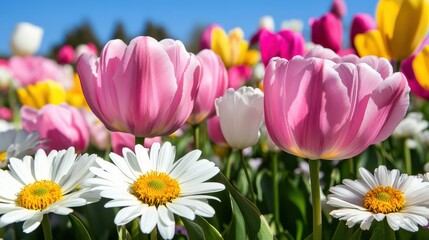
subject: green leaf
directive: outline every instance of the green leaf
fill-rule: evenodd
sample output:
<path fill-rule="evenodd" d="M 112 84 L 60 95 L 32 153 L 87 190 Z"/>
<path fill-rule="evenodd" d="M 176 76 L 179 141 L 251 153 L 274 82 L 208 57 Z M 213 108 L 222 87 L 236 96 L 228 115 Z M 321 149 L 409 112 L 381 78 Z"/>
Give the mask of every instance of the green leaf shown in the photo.
<path fill-rule="evenodd" d="M 350 240 L 359 240 L 361 239 L 362 229 L 359 227 L 353 234 L 350 238 Z"/>
<path fill-rule="evenodd" d="M 76 237 L 77 239 L 86 240 L 90 240 L 92 239 L 90 234 L 89 232 L 82 221 L 81 221 L 77 215 L 72 213 L 68 215 L 73 227 L 76 231 Z"/>
<path fill-rule="evenodd" d="M 222 236 L 221 235 L 217 230 L 216 228 L 215 228 L 203 218 L 198 216 L 192 221 L 186 218 L 181 218 L 185 226 L 189 236 L 190 240 L 196 239 L 194 240 L 223 240 Z"/>
<path fill-rule="evenodd" d="M 270 239 L 271 240 L 273 239 L 273 234 L 268 224 L 265 219 L 254 204 L 235 189 L 222 173 L 219 173 L 216 177 L 219 181 L 223 183 L 229 192 L 236 202 L 241 212 L 243 217 L 246 224 L 246 229 L 249 239 L 251 240 L 255 239 L 256 240 Z"/>
<path fill-rule="evenodd" d="M 227 231 L 225 233 L 225 239 L 230 240 L 241 239 L 245 238 L 246 234 L 246 229 L 244 220 L 241 212 L 237 204 L 234 199 L 231 200 L 232 204 L 232 208 L 233 214 L 231 222 L 228 227 Z"/>
<path fill-rule="evenodd" d="M 394 230 L 390 228 L 390 227 L 387 222 L 387 221 L 386 217 L 383 221 L 379 222 L 375 222 L 375 226 L 373 229 L 372 234 L 370 240 L 395 240 L 396 238 Z"/>
<path fill-rule="evenodd" d="M 311 234 L 307 236 L 304 240 L 312 240 L 313 239 L 313 235 L 311 232 Z"/>
<path fill-rule="evenodd" d="M 341 240 L 348 239 L 347 236 L 349 236 L 351 230 L 352 233 L 353 229 L 351 229 L 346 225 L 344 221 L 340 221 L 333 236 L 332 240 Z"/>
<path fill-rule="evenodd" d="M 125 226 L 117 226 L 118 240 L 132 240 L 132 238 L 129 232 L 128 231 Z"/>

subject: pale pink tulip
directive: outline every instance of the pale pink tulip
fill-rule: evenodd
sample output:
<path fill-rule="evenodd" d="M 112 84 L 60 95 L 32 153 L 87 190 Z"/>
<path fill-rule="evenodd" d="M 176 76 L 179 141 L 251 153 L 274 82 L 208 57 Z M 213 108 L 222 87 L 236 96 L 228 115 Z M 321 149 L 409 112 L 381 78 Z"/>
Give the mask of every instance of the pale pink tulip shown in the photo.
<path fill-rule="evenodd" d="M 111 131 L 127 132 L 140 137 L 150 137 L 168 135 L 172 133 L 183 125 L 191 114 L 200 81 L 200 62 L 194 55 L 187 52 L 182 42 L 166 39 L 159 42 L 152 37 L 135 37 L 128 46 L 120 40 L 109 41 L 103 49 L 99 59 L 91 54 L 84 54 L 78 59 L 77 70 L 79 74 L 84 95 L 92 111 L 106 126 Z"/>
<path fill-rule="evenodd" d="M 113 152 L 118 153 L 116 154 L 122 155 L 122 151 L 124 147 L 126 147 L 132 149 L 135 145 L 135 136 L 131 134 L 120 132 L 111 132 L 111 140 L 112 148 Z M 144 141 L 144 147 L 146 148 L 150 148 L 154 142 L 161 142 L 161 137 L 155 137 L 153 138 L 145 138 Z"/>
<path fill-rule="evenodd" d="M 29 132 L 38 131 L 40 138 L 45 139 L 44 145 L 47 151 L 54 150 L 60 150 L 69 148 L 70 146 L 74 146 L 77 152 L 83 152 L 87 148 L 89 141 L 89 134 L 87 125 L 82 115 L 79 110 L 66 104 L 54 105 L 49 104 L 38 110 L 25 106 L 21 107 L 21 112 L 23 129 Z"/>
<path fill-rule="evenodd" d="M 409 103 L 409 88 L 405 76 L 401 73 L 392 73 L 391 68 L 382 74 L 376 69 L 385 69 L 386 59 L 374 59 L 360 60 L 357 64 L 349 62 L 336 63 L 330 60 L 311 57 L 307 59 L 297 56 L 289 61 L 284 59 L 273 58 L 267 67 L 264 82 L 264 93 L 265 121 L 269 134 L 278 147 L 287 152 L 303 158 L 339 160 L 353 157 L 365 150 L 369 145 L 377 143 L 389 137 L 395 128 L 404 117 Z M 371 62 L 369 66 L 365 61 Z"/>
<path fill-rule="evenodd" d="M 346 5 L 344 0 L 333 0 L 331 6 L 330 13 L 334 14 L 336 16 L 341 19 L 342 18 L 346 15 L 347 9 Z"/>
<path fill-rule="evenodd" d="M 223 95 L 226 90 L 228 86 L 228 74 L 226 69 L 220 57 L 211 50 L 206 49 L 197 54 L 197 58 L 200 60 L 202 68 L 201 82 L 194 104 L 193 110 L 188 120 L 189 123 L 193 125 L 198 124 L 207 118 L 212 117 L 215 113 L 215 107 L 214 103 L 215 99 Z"/>
<path fill-rule="evenodd" d="M 106 150 L 109 145 L 110 139 L 109 140 L 110 134 L 110 132 L 104 125 L 92 112 L 82 108 L 80 111 L 84 117 L 85 120 L 89 130 L 90 139 L 90 143 L 98 149 L 101 150 Z"/>

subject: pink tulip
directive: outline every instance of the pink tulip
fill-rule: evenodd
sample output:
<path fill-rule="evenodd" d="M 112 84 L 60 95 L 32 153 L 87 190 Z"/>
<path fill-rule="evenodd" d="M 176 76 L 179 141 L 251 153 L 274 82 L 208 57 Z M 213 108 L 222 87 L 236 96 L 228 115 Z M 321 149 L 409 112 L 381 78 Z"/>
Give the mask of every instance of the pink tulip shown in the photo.
<path fill-rule="evenodd" d="M 151 37 L 137 37 L 132 40 L 128 46 L 120 40 L 110 40 L 103 49 L 98 60 L 93 54 L 84 54 L 78 59 L 77 70 L 79 74 L 84 95 L 92 111 L 105 125 L 111 131 L 127 132 L 140 137 L 150 137 L 168 135 L 172 133 L 182 126 L 191 114 L 200 82 L 200 63 L 194 55 L 187 52 L 183 44 L 179 41 L 166 39 L 159 42 Z"/>
<path fill-rule="evenodd" d="M 219 27 L 219 25 L 217 24 L 210 24 L 209 26 L 205 28 L 201 36 L 200 43 L 200 49 L 210 49 L 211 47 L 212 34 L 212 30 L 217 27 Z"/>
<path fill-rule="evenodd" d="M 9 61 L 9 66 L 12 73 L 20 86 L 25 86 L 29 84 L 32 84 L 49 79 L 56 81 L 65 81 L 66 74 L 63 70 L 55 61 L 45 58 L 37 56 L 18 57 L 14 56 Z"/>
<path fill-rule="evenodd" d="M 383 70 L 388 63 L 387 59 L 377 58 L 378 62 L 372 62 L 370 66 L 365 62 L 355 64 L 350 62 L 341 62 L 337 64 L 330 60 L 311 57 L 307 59 L 297 56 L 289 61 L 281 58 L 273 58 L 267 67 L 264 82 L 264 92 L 265 122 L 270 136 L 278 147 L 287 152 L 303 158 L 339 160 L 353 157 L 365 150 L 368 146 L 384 140 L 391 135 L 393 131 L 405 115 L 409 102 L 409 88 L 405 76 L 401 73 L 392 73 L 392 67 L 388 76 L 384 77 L 377 71 L 378 67 Z M 375 59 L 367 59 L 368 63 Z"/>
<path fill-rule="evenodd" d="M 92 112 L 82 108 L 80 111 L 84 117 L 85 120 L 89 130 L 90 142 L 93 146 L 94 146 L 99 150 L 106 150 L 109 145 L 110 139 L 109 140 L 110 132 L 104 125 Z"/>
<path fill-rule="evenodd" d="M 111 132 L 111 140 L 112 148 L 113 152 L 118 153 L 116 154 L 122 155 L 122 149 L 125 147 L 132 149 L 135 145 L 135 136 L 131 134 L 120 132 Z M 145 138 L 144 143 L 144 147 L 146 148 L 150 148 L 154 142 L 161 142 L 161 137 L 156 137 L 154 138 Z"/>
<path fill-rule="evenodd" d="M 333 0 L 330 11 L 330 13 L 334 14 L 336 16 L 341 19 L 342 18 L 346 15 L 347 8 L 345 3 L 344 0 Z"/>
<path fill-rule="evenodd" d="M 215 143 L 217 145 L 223 147 L 227 147 L 228 145 L 225 139 L 221 129 L 219 118 L 216 115 L 209 119 L 208 119 L 207 123 L 208 135 L 211 141 Z"/>
<path fill-rule="evenodd" d="M 79 110 L 71 106 L 65 104 L 59 105 L 53 105 L 49 104 L 38 110 L 25 106 L 21 107 L 21 112 L 23 129 L 29 132 L 37 131 L 42 139 L 48 140 L 44 144 L 47 151 L 54 150 L 60 150 L 69 148 L 70 146 L 74 146 L 77 152 L 82 152 L 87 148 L 89 141 L 89 134 L 87 125 L 82 115 Z"/>
<path fill-rule="evenodd" d="M 75 53 L 74 48 L 70 45 L 64 45 L 64 46 L 60 48 L 58 53 L 57 60 L 60 64 L 72 64 L 75 58 Z"/>
<path fill-rule="evenodd" d="M 260 40 L 259 38 L 261 55 L 264 66 L 267 66 L 270 59 L 277 56 L 283 58 L 290 59 L 294 56 L 299 55 L 303 55 L 304 51 L 305 41 L 303 35 L 299 32 L 295 32 L 288 30 L 282 30 L 276 34 L 268 31 L 263 30 L 260 35 Z"/>
<path fill-rule="evenodd" d="M 6 107 L 0 107 L 0 119 L 3 120 L 9 121 L 12 120 L 13 117 L 13 113 L 11 109 Z"/>
<path fill-rule="evenodd" d="M 352 21 L 350 33 L 350 37 L 349 41 L 350 41 L 352 47 L 355 48 L 354 45 L 354 39 L 357 34 L 364 33 L 371 30 L 376 29 L 377 25 L 374 19 L 371 15 L 364 13 L 359 13 L 354 16 Z"/>
<path fill-rule="evenodd" d="M 340 19 L 331 13 L 328 13 L 318 19 L 310 19 L 311 33 L 311 38 L 314 44 L 318 44 L 331 49 L 335 52 L 338 52 L 341 48 L 342 44 L 343 32 L 342 24 Z"/>
<path fill-rule="evenodd" d="M 249 66 L 242 65 L 238 66 L 232 67 L 228 69 L 228 80 L 229 80 L 228 84 L 228 88 L 232 88 L 237 89 L 244 85 L 250 78 L 252 74 L 252 70 Z"/>
<path fill-rule="evenodd" d="M 188 121 L 192 125 L 198 124 L 207 118 L 212 117 L 215 113 L 214 100 L 219 97 L 223 95 L 228 86 L 228 74 L 226 69 L 220 57 L 211 50 L 206 49 L 197 54 L 197 58 L 200 60 L 202 68 L 201 75 L 201 83 L 195 100 L 193 109 Z"/>

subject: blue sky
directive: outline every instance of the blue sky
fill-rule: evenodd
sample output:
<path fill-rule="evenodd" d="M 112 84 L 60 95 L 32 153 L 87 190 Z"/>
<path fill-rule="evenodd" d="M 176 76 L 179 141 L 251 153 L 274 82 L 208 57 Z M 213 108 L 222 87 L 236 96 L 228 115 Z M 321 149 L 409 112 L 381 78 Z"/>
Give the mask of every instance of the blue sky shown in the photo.
<path fill-rule="evenodd" d="M 187 42 L 194 26 L 205 26 L 211 23 L 218 23 L 227 30 L 240 26 L 244 31 L 247 39 L 257 29 L 260 16 L 271 15 L 276 23 L 276 28 L 280 27 L 280 23 L 284 20 L 295 18 L 304 20 L 305 30 L 308 37 L 308 20 L 312 17 L 319 17 L 329 10 L 331 0 L 230 0 L 196 1 L 187 0 L 175 1 L 159 0 L 155 1 L 133 0 L 120 1 L 104 0 L 42 1 L 25 1 L 21 0 L 11 1 L 0 1 L 0 54 L 10 54 L 9 43 L 10 36 L 16 23 L 23 21 L 31 22 L 44 28 L 44 39 L 39 54 L 45 54 L 54 45 L 62 42 L 65 33 L 76 25 L 88 20 L 93 27 L 98 37 L 102 43 L 107 42 L 117 21 L 123 21 L 128 34 L 134 36 L 142 32 L 146 21 L 150 20 L 159 25 L 163 25 L 174 38 Z M 348 26 L 354 14 L 364 12 L 373 15 L 377 1 L 373 0 L 346 0 L 347 8 L 347 14 L 344 20 L 344 25 Z M 347 28 L 344 36 L 348 37 Z"/>

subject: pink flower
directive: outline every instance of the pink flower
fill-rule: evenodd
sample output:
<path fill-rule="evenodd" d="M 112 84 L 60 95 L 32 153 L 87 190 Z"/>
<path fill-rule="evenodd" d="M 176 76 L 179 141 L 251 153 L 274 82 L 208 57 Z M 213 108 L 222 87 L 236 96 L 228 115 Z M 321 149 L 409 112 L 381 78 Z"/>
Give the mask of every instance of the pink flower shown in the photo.
<path fill-rule="evenodd" d="M 217 24 L 211 24 L 205 28 L 201 36 L 200 43 L 200 49 L 210 49 L 211 47 L 212 35 L 212 31 L 214 28 L 221 27 Z"/>
<path fill-rule="evenodd" d="M 193 109 L 188 121 L 191 124 L 198 124 L 204 120 L 214 115 L 215 111 L 214 100 L 219 97 L 223 95 L 228 86 L 228 74 L 226 69 L 222 61 L 219 56 L 215 54 L 212 50 L 206 49 L 197 54 L 197 58 L 200 60 L 202 68 L 201 74 L 201 83 L 195 100 Z"/>
<path fill-rule="evenodd" d="M 14 56 L 9 61 L 9 67 L 12 73 L 20 86 L 24 86 L 46 80 L 50 79 L 51 80 L 62 82 L 67 80 L 67 72 L 54 61 L 43 57 L 35 56 L 20 57 Z"/>
<path fill-rule="evenodd" d="M 349 41 L 350 41 L 352 47 L 355 48 L 354 45 L 354 39 L 357 34 L 364 33 L 371 30 L 376 29 L 377 25 L 374 19 L 371 15 L 364 13 L 359 13 L 354 16 L 352 21 L 350 33 L 350 37 Z"/>
<path fill-rule="evenodd" d="M 86 109 L 82 108 L 80 110 L 85 120 L 89 130 L 90 142 L 95 147 L 100 150 L 106 150 L 109 145 L 109 140 L 110 132 L 98 118 L 90 111 Z"/>
<path fill-rule="evenodd" d="M 217 117 L 216 115 L 209 119 L 208 119 L 207 123 L 208 135 L 211 141 L 212 141 L 217 145 L 223 147 L 227 147 L 228 145 L 223 135 L 220 124 L 219 117 Z"/>
<path fill-rule="evenodd" d="M 304 51 L 305 41 L 303 35 L 299 32 L 295 32 L 288 30 L 282 30 L 276 34 L 266 30 L 262 30 L 259 37 L 261 55 L 262 61 L 264 64 L 264 66 L 267 66 L 270 59 L 277 56 L 283 58 L 290 59 L 294 56 L 299 55 L 303 55 Z"/>
<path fill-rule="evenodd" d="M 12 120 L 13 117 L 13 113 L 11 109 L 6 107 L 0 107 L 0 119 L 3 120 L 9 121 Z"/>
<path fill-rule="evenodd" d="M 159 42 L 151 37 L 137 37 L 132 40 L 128 46 L 120 40 L 109 41 L 103 49 L 98 60 L 93 54 L 83 54 L 78 60 L 77 67 L 84 95 L 92 111 L 106 126 L 111 131 L 127 132 L 140 137 L 148 137 L 168 135 L 172 133 L 183 125 L 191 114 L 200 82 L 200 63 L 194 55 L 187 52 L 182 42 L 166 39 Z"/>
<path fill-rule="evenodd" d="M 65 46 L 61 47 L 58 53 L 57 60 L 60 64 L 69 64 L 74 62 L 75 57 L 75 53 L 74 48 L 70 45 L 63 45 Z"/>
<path fill-rule="evenodd" d="M 341 19 L 342 18 L 346 15 L 347 8 L 345 3 L 344 0 L 333 0 L 332 3 L 330 11 L 330 13 L 334 14 L 336 16 Z"/>
<path fill-rule="evenodd" d="M 265 122 L 270 136 L 278 147 L 287 152 L 303 158 L 339 160 L 353 157 L 365 150 L 369 145 L 379 142 L 390 136 L 395 128 L 404 117 L 409 103 L 409 88 L 405 76 L 401 73 L 392 73 L 392 67 L 386 76 L 386 72 L 381 74 L 377 69 L 383 69 L 388 63 L 387 59 L 378 58 L 365 60 L 369 62 L 373 61 L 372 65 L 362 62 L 358 63 L 344 62 L 336 63 L 330 60 L 311 57 L 307 59 L 297 56 L 289 61 L 281 58 L 273 58 L 267 67 L 264 82 L 264 92 Z"/>
<path fill-rule="evenodd" d="M 122 149 L 125 147 L 131 149 L 136 146 L 135 145 L 135 136 L 131 134 L 120 132 L 111 132 L 111 138 L 112 150 L 117 154 L 122 155 Z M 154 142 L 161 142 L 161 137 L 156 137 L 154 138 L 145 138 L 144 143 L 144 147 L 146 148 L 150 148 Z"/>
<path fill-rule="evenodd" d="M 59 105 L 53 105 L 49 104 L 38 110 L 25 106 L 21 107 L 21 112 L 23 129 L 29 132 L 37 131 L 41 139 L 47 139 L 44 143 L 47 151 L 54 150 L 60 150 L 69 148 L 70 146 L 74 146 L 77 152 L 82 152 L 87 148 L 89 141 L 89 135 L 88 128 L 84 119 L 79 110 L 71 106 L 65 104 Z"/>
<path fill-rule="evenodd" d="M 231 67 L 228 71 L 228 88 L 232 88 L 237 89 L 244 85 L 248 80 L 250 80 L 252 74 L 252 70 L 249 66 L 241 65 L 239 66 Z"/>
<path fill-rule="evenodd" d="M 322 45 L 324 47 L 332 49 L 334 52 L 338 52 L 341 48 L 342 44 L 343 33 L 343 29 L 342 24 L 340 19 L 331 13 L 328 13 L 318 19 L 310 19 L 311 33 L 311 38 L 313 43 Z"/>

